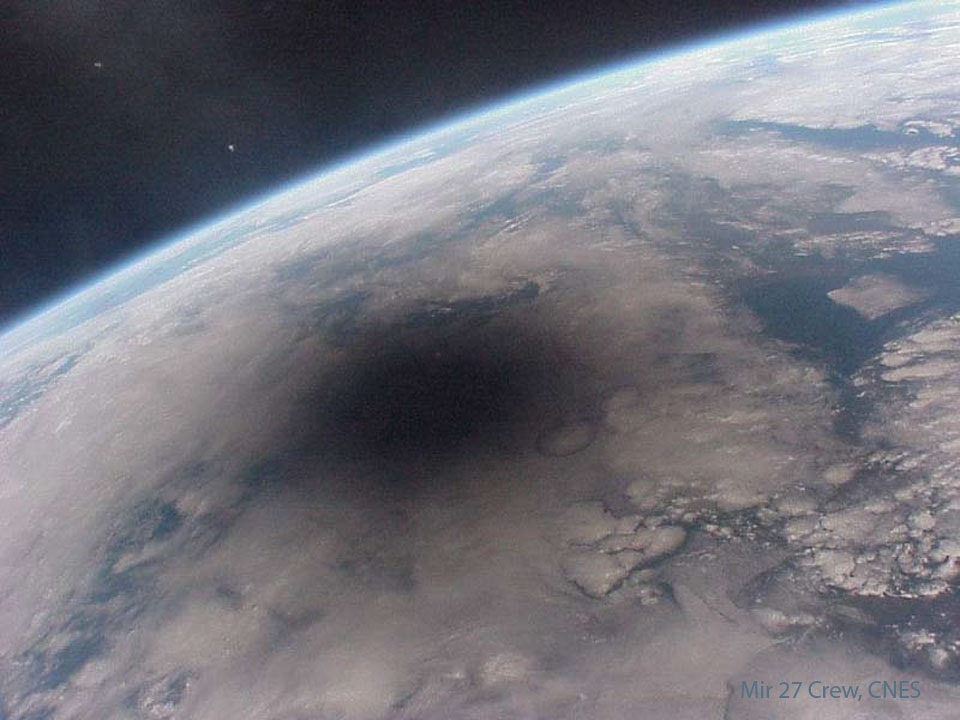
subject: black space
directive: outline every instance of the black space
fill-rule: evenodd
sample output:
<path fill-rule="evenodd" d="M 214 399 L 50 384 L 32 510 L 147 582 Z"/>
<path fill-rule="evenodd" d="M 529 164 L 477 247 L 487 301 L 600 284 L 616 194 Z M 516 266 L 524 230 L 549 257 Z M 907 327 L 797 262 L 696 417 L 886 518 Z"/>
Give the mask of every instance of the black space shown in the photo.
<path fill-rule="evenodd" d="M 824 0 L 769 0 L 750 2 L 696 0 L 521 2 L 474 2 L 470 0 L 282 0 L 187 2 L 183 0 L 6 0 L 0 10 L 0 170 L 0 325 L 154 241 L 371 143 L 456 112 L 565 75 L 694 38 L 837 3 Z"/>

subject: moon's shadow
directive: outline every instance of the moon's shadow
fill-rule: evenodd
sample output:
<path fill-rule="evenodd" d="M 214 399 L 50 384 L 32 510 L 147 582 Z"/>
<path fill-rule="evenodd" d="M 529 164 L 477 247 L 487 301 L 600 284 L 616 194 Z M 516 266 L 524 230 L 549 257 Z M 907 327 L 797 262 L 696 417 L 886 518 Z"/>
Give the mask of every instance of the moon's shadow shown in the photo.
<path fill-rule="evenodd" d="M 349 345 L 322 359 L 300 396 L 295 425 L 300 450 L 332 461 L 373 463 L 377 467 L 395 469 L 414 465 L 432 470 L 525 449 L 537 453 L 537 439 L 545 428 L 555 427 L 568 417 L 588 417 L 596 413 L 600 373 L 590 366 L 587 344 L 571 336 L 533 302 L 479 315 L 457 311 L 440 323 L 375 322 L 355 333 Z"/>

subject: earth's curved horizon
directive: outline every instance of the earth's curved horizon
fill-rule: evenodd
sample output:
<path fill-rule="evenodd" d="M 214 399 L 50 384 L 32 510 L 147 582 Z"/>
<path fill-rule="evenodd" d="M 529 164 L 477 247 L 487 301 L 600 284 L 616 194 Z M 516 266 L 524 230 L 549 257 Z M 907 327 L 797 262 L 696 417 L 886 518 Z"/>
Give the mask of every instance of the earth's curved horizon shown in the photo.
<path fill-rule="evenodd" d="M 6 328 L 0 340 L 0 718 L 398 718 L 717 718 L 953 718 L 960 699 L 960 412 L 960 108 L 953 69 L 960 64 L 960 4 L 920 2 L 802 18 L 595 71 L 389 143 L 192 230 Z"/>
<path fill-rule="evenodd" d="M 521 111 L 524 107 L 579 88 L 585 84 L 601 82 L 618 73 L 634 73 L 702 51 L 737 45 L 779 34 L 792 35 L 805 28 L 856 15 L 873 15 L 909 4 L 901 0 L 882 0 L 868 10 L 830 9 L 754 24 L 748 28 L 690 40 L 651 52 L 564 76 L 517 91 L 504 100 L 482 102 L 436 121 L 384 138 L 345 156 L 320 165 L 318 169 L 301 175 L 268 190 L 259 193 L 167 237 L 161 238 L 130 257 L 114 262 L 93 275 L 93 279 L 75 283 L 0 325 L 0 341 L 9 340 L 8 335 L 17 335 L 33 322 L 39 322 L 65 305 L 86 301 L 86 296 L 119 279 L 127 272 L 137 269 L 192 238 L 218 233 L 219 226 L 234 221 L 240 216 L 302 187 L 325 181 L 329 176 L 363 163 L 374 163 L 384 157 L 396 154 L 404 158 L 398 167 L 408 167 L 409 155 L 417 155 L 417 151 L 407 149 L 438 136 L 468 132 L 482 132 L 490 117 Z M 424 159 L 417 158 L 412 161 L 414 166 Z"/>

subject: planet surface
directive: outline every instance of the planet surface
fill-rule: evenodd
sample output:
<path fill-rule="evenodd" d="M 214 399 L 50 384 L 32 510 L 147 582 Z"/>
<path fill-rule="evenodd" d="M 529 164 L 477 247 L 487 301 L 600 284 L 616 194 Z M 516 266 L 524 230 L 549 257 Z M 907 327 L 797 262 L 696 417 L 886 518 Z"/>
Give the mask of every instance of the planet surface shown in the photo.
<path fill-rule="evenodd" d="M 567 719 L 956 718 L 960 701 L 960 177 L 960 6 L 922 2 L 798 21 L 631 62 L 511 101 L 370 152 L 177 238 L 15 325 L 0 338 L 0 717 L 15 719 Z"/>

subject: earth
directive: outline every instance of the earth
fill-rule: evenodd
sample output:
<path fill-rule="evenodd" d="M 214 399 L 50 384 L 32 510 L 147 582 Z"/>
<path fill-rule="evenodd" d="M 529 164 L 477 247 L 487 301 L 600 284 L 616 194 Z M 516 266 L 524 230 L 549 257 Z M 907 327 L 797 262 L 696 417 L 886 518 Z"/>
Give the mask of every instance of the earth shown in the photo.
<path fill-rule="evenodd" d="M 620 65 L 463 117 L 353 159 L 169 242 L 8 329 L 0 339 L 0 715 L 12 719 L 566 719 L 956 718 L 960 701 L 960 115 L 960 10 L 951 4 L 921 2 L 799 21 Z"/>

